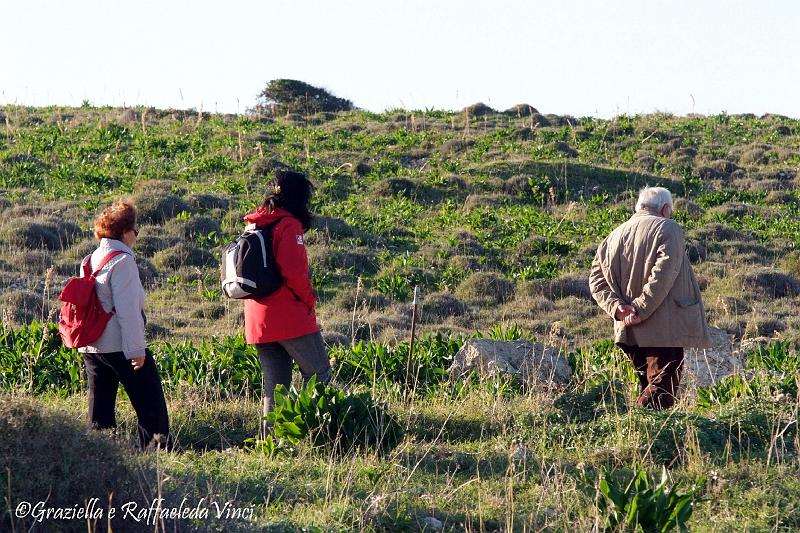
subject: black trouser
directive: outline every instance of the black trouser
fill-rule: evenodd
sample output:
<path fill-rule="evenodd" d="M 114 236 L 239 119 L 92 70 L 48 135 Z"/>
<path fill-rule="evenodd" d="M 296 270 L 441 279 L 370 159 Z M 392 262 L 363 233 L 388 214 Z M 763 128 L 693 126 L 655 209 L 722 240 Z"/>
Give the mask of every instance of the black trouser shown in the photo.
<path fill-rule="evenodd" d="M 633 363 L 640 382 L 640 394 L 637 400 L 637 405 L 658 410 L 671 408 L 675 404 L 683 367 L 684 351 L 683 347 L 647 347 L 631 346 L 618 343 L 619 347 L 626 353 Z"/>
<path fill-rule="evenodd" d="M 165 444 L 169 431 L 169 423 L 165 399 L 161 382 L 154 359 L 148 349 L 144 366 L 134 371 L 130 360 L 121 352 L 101 354 L 97 353 L 84 353 L 88 380 L 89 422 L 94 429 L 116 428 L 115 406 L 118 384 L 122 384 L 138 417 L 138 443 L 140 448 L 145 449 L 157 433 L 156 443 Z"/>

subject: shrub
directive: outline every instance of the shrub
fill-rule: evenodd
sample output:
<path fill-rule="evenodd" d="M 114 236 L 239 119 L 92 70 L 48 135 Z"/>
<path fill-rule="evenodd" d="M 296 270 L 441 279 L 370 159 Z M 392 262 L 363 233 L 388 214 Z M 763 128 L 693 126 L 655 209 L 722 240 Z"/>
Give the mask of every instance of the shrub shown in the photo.
<path fill-rule="evenodd" d="M 728 175 L 732 173 L 739 168 L 734 162 L 729 160 L 722 159 L 712 161 L 709 165 L 712 168 L 717 171 Z"/>
<path fill-rule="evenodd" d="M 464 153 L 467 150 L 474 145 L 474 141 L 470 140 L 455 139 L 451 139 L 442 144 L 439 149 L 439 153 L 443 155 L 451 155 Z"/>
<path fill-rule="evenodd" d="M 78 262 L 82 261 L 85 257 L 93 252 L 97 248 L 98 242 L 93 238 L 91 239 L 86 239 L 76 242 L 68 249 L 63 252 L 63 257 L 71 261 L 75 262 L 75 272 L 77 272 Z"/>
<path fill-rule="evenodd" d="M 779 190 L 771 190 L 766 196 L 764 200 L 766 204 L 781 206 L 782 205 L 795 203 L 796 201 L 795 197 L 790 193 L 785 191 Z"/>
<path fill-rule="evenodd" d="M 786 330 L 787 327 L 784 321 L 776 318 L 768 317 L 756 317 L 748 322 L 745 330 L 745 334 L 752 337 L 773 337 Z"/>
<path fill-rule="evenodd" d="M 516 128 L 513 130 L 512 137 L 515 140 L 522 141 L 526 141 L 531 139 L 535 137 L 535 132 L 529 127 L 522 127 L 520 128 Z"/>
<path fill-rule="evenodd" d="M 26 250 L 7 255 L 7 265 L 16 271 L 28 274 L 39 275 L 45 272 L 53 263 L 53 253 L 41 250 Z"/>
<path fill-rule="evenodd" d="M 492 114 L 496 114 L 497 111 L 485 104 L 481 102 L 476 103 L 466 107 L 462 110 L 462 114 L 465 113 L 472 117 L 479 117 Z"/>
<path fill-rule="evenodd" d="M 766 164 L 768 162 L 767 151 L 761 147 L 757 146 L 752 146 L 741 153 L 738 161 L 740 165 L 747 166 L 753 166 Z"/>
<path fill-rule="evenodd" d="M 450 239 L 450 248 L 457 253 L 464 255 L 477 256 L 483 255 L 485 251 L 483 246 L 474 234 L 466 230 L 460 229 L 455 231 L 452 239 Z"/>
<path fill-rule="evenodd" d="M 571 274 L 565 275 L 552 280 L 535 281 L 531 282 L 534 286 L 538 286 L 539 290 L 538 294 L 542 295 L 551 300 L 559 299 L 571 296 L 590 301 L 592 301 L 591 292 L 589 288 L 588 277 L 588 271 L 587 273 Z"/>
<path fill-rule="evenodd" d="M 537 109 L 528 104 L 522 103 L 514 106 L 504 111 L 503 110 L 503 114 L 520 117 L 524 117 L 540 113 Z"/>
<path fill-rule="evenodd" d="M 416 183 L 410 179 L 398 177 L 389 178 L 376 182 L 373 188 L 373 192 L 379 196 L 384 197 L 391 197 L 398 196 L 408 198 L 415 197 L 421 187 Z"/>
<path fill-rule="evenodd" d="M 152 286 L 158 275 L 158 273 L 151 262 L 141 257 L 137 257 L 136 262 L 141 283 L 146 287 Z"/>
<path fill-rule="evenodd" d="M 707 257 L 707 250 L 705 246 L 700 242 L 694 239 L 686 240 L 686 251 L 689 259 L 692 264 L 696 264 L 700 262 L 705 261 Z"/>
<path fill-rule="evenodd" d="M 730 175 L 719 171 L 714 168 L 705 166 L 706 167 L 701 167 L 696 170 L 696 175 L 702 180 L 726 180 Z"/>
<path fill-rule="evenodd" d="M 355 164 L 354 170 L 357 176 L 362 177 L 368 175 L 372 170 L 372 166 L 366 161 L 362 160 Z"/>
<path fill-rule="evenodd" d="M 354 109 L 353 103 L 346 99 L 336 97 L 326 90 L 298 80 L 286 79 L 275 79 L 270 81 L 258 96 L 256 109 L 261 112 L 269 114 L 281 114 L 298 113 L 311 114 L 319 112 L 332 112 L 349 111 Z"/>
<path fill-rule="evenodd" d="M 448 261 L 447 268 L 459 273 L 477 270 L 480 266 L 481 258 L 477 256 L 467 255 L 454 255 Z"/>
<path fill-rule="evenodd" d="M 268 449 L 291 447 L 309 437 L 313 446 L 334 450 L 339 453 L 346 453 L 352 450 L 366 448 L 388 453 L 403 440 L 403 430 L 396 420 L 366 392 L 348 394 L 338 388 L 318 383 L 314 375 L 301 390 L 288 392 L 283 385 L 276 386 L 274 407 L 265 419 L 273 426 L 265 444 Z"/>
<path fill-rule="evenodd" d="M 749 215 L 753 215 L 759 212 L 757 208 L 749 205 L 737 202 L 732 202 L 714 207 L 709 210 L 709 213 L 730 219 L 741 219 Z"/>
<path fill-rule="evenodd" d="M 794 296 L 800 294 L 800 280 L 793 275 L 773 269 L 765 268 L 745 273 L 743 277 L 743 283 L 744 287 L 764 294 L 774 298 Z"/>
<path fill-rule="evenodd" d="M 205 216 L 195 215 L 185 219 L 175 219 L 171 220 L 165 224 L 164 229 L 169 235 L 183 239 L 188 239 L 193 240 L 212 233 L 220 234 L 222 230 L 219 222 Z"/>
<path fill-rule="evenodd" d="M 10 244 L 26 248 L 44 248 L 52 251 L 59 250 L 69 247 L 82 232 L 76 224 L 64 221 L 56 217 L 35 218 L 31 217 L 9 218 L 6 223 L 0 228 L 0 239 Z"/>
<path fill-rule="evenodd" d="M 164 231 L 160 226 L 145 225 L 138 228 L 140 232 L 134 244 L 134 251 L 145 256 L 153 256 L 155 253 L 165 249 L 175 244 L 175 239 L 164 235 Z"/>
<path fill-rule="evenodd" d="M 165 194 L 159 191 L 142 191 L 134 196 L 133 200 L 138 212 L 138 222 L 142 224 L 161 224 L 165 221 L 170 219 L 183 212 L 192 212 L 192 207 L 182 199 L 174 194 L 170 193 Z"/>
<path fill-rule="evenodd" d="M 781 259 L 779 263 L 779 267 L 784 271 L 795 277 L 800 277 L 800 251 L 794 251 L 787 254 Z"/>
<path fill-rule="evenodd" d="M 536 178 L 532 175 L 526 175 L 515 175 L 507 179 L 503 184 L 503 191 L 507 194 L 520 197 L 530 197 L 533 193 L 531 185 L 532 181 Z"/>
<path fill-rule="evenodd" d="M 542 127 L 549 127 L 552 125 L 550 119 L 546 116 L 539 113 L 534 113 L 531 116 L 531 121 L 535 126 Z"/>
<path fill-rule="evenodd" d="M 231 202 L 226 198 L 210 194 L 195 193 L 189 197 L 189 204 L 193 207 L 200 210 L 204 210 L 220 209 L 227 210 Z"/>
<path fill-rule="evenodd" d="M 43 307 L 44 303 L 41 295 L 35 293 L 27 290 L 13 289 L 11 290 L 6 290 L 0 294 L 0 306 L 3 316 L 10 318 L 15 324 L 27 324 L 41 317 L 43 313 Z"/>
<path fill-rule="evenodd" d="M 464 203 L 464 207 L 465 211 L 470 212 L 480 207 L 496 208 L 501 206 L 506 202 L 506 198 L 502 195 L 492 195 L 470 194 L 467 197 Z"/>
<path fill-rule="evenodd" d="M 777 135 L 782 136 L 791 136 L 792 134 L 792 130 L 790 127 L 783 125 L 779 125 L 774 128 L 774 131 Z"/>
<path fill-rule="evenodd" d="M 655 158 L 647 154 L 640 154 L 636 159 L 634 164 L 635 168 L 648 172 L 653 172 L 655 168 L 657 161 Z"/>
<path fill-rule="evenodd" d="M 674 201 L 674 210 L 677 212 L 683 212 L 687 213 L 691 217 L 699 217 L 703 215 L 704 211 L 700 206 L 690 200 L 683 198 L 679 198 Z"/>
<path fill-rule="evenodd" d="M 438 292 L 426 296 L 423 301 L 420 317 L 422 323 L 438 323 L 452 316 L 462 316 L 466 311 L 466 307 L 464 303 L 451 293 L 447 292 Z"/>
<path fill-rule="evenodd" d="M 251 174 L 256 177 L 270 176 L 275 171 L 281 169 L 289 169 L 289 166 L 279 160 L 271 157 L 255 159 L 251 165 Z"/>
<path fill-rule="evenodd" d="M 691 234 L 702 242 L 709 241 L 713 242 L 730 241 L 742 241 L 744 242 L 753 240 L 753 236 L 742 232 L 723 224 L 717 223 L 709 223 L 691 233 Z"/>
<path fill-rule="evenodd" d="M 181 242 L 169 248 L 160 251 L 155 254 L 153 258 L 154 263 L 159 269 L 167 271 L 175 270 L 183 266 L 192 266 L 197 267 L 216 266 L 217 262 L 217 258 L 209 252 L 193 245 L 187 242 Z"/>
<path fill-rule="evenodd" d="M 496 305 L 509 300 L 513 298 L 514 290 L 513 284 L 501 274 L 494 272 L 474 272 L 459 285 L 456 291 L 456 295 L 464 301 L 470 303 L 481 305 Z"/>
<path fill-rule="evenodd" d="M 555 150 L 563 154 L 567 157 L 573 158 L 578 156 L 578 152 L 567 143 L 563 141 L 557 141 L 554 146 Z"/>
<path fill-rule="evenodd" d="M 678 137 L 679 138 L 673 138 L 666 142 L 657 145 L 656 150 L 659 154 L 666 155 L 670 154 L 674 152 L 679 149 L 681 145 L 682 139 Z"/>

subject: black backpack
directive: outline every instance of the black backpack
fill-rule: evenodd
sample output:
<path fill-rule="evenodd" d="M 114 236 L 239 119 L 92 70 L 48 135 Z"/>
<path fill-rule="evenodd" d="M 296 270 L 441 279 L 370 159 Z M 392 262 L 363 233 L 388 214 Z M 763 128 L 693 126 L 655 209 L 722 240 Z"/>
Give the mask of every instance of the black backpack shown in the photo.
<path fill-rule="evenodd" d="M 225 248 L 222 254 L 221 267 L 221 283 L 223 292 L 228 298 L 237 299 L 258 299 L 269 295 L 275 292 L 281 287 L 283 280 L 272 251 L 272 231 L 275 225 L 285 217 L 282 217 L 260 230 L 253 227 L 249 228 L 239 237 Z"/>

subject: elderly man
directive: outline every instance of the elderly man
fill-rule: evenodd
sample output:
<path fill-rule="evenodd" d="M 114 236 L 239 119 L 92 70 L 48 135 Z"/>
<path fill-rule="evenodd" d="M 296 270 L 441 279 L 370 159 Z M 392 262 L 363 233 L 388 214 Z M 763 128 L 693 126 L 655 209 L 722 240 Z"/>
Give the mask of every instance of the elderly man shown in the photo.
<path fill-rule="evenodd" d="M 711 343 L 699 287 L 686 253 L 683 229 L 672 219 L 673 207 L 671 192 L 662 187 L 646 187 L 640 191 L 635 214 L 611 233 L 598 248 L 593 262 L 589 280 L 592 295 L 601 308 L 613 318 L 615 341 L 631 360 L 639 377 L 641 391 L 636 405 L 655 409 L 667 409 L 674 405 L 682 370 L 685 347 L 709 347 Z"/>

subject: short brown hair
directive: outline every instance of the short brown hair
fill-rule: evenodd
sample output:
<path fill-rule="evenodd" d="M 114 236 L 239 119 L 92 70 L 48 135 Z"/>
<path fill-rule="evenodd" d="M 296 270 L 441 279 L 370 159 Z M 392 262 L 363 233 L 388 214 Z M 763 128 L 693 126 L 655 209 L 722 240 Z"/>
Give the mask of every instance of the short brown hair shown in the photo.
<path fill-rule="evenodd" d="M 120 200 L 103 210 L 94 223 L 94 234 L 97 239 L 108 238 L 119 240 L 125 232 L 135 229 L 137 214 L 136 208 L 132 202 L 125 200 Z"/>

